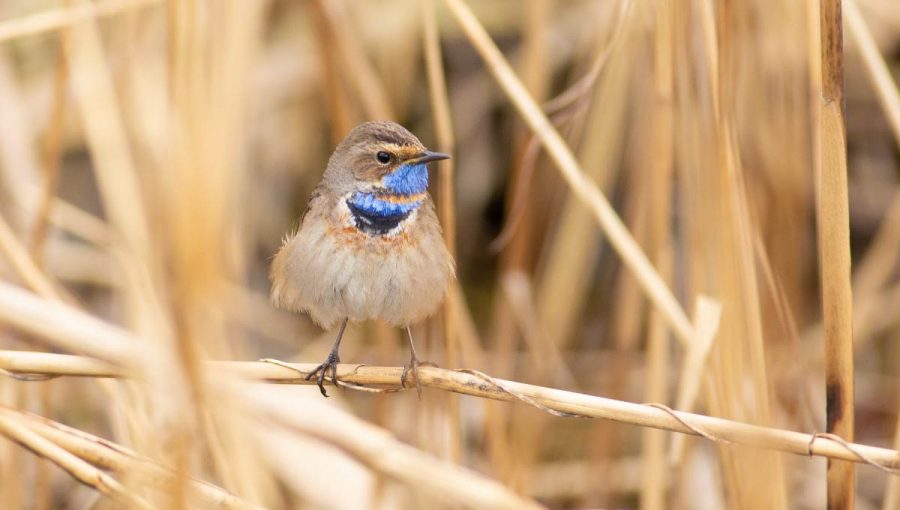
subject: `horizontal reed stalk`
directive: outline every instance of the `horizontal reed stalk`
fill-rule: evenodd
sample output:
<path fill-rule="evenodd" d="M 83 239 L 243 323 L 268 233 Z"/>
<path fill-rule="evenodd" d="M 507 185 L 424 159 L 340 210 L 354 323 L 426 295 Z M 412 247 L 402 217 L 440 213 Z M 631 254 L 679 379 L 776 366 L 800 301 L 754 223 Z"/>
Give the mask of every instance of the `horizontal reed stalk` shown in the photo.
<path fill-rule="evenodd" d="M 850 443 L 845 446 L 833 440 L 804 433 L 747 424 L 698 414 L 667 410 L 652 404 L 638 404 L 568 391 L 493 378 L 474 372 L 421 366 L 418 373 L 422 386 L 500 401 L 527 403 L 551 412 L 605 419 L 705 437 L 726 443 L 770 449 L 801 455 L 808 455 L 865 463 L 855 452 L 863 456 L 873 464 L 889 470 L 900 470 L 900 451 Z M 0 369 L 24 377 L 45 377 L 68 376 L 117 378 L 128 377 L 128 371 L 89 357 L 22 351 L 0 351 Z M 271 383 L 313 385 L 316 380 L 308 381 L 304 378 L 318 365 L 311 363 L 284 364 L 280 366 L 270 362 L 208 361 L 205 366 L 210 373 L 223 373 Z M 403 367 L 381 367 L 344 364 L 337 367 L 338 381 L 342 386 L 370 390 L 400 390 Z"/>

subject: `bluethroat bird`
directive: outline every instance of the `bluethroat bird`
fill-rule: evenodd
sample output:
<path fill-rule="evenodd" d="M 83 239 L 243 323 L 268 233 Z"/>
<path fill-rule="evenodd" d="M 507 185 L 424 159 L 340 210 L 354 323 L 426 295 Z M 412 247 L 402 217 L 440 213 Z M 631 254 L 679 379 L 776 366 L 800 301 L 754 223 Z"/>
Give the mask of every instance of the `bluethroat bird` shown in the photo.
<path fill-rule="evenodd" d="M 329 160 L 321 182 L 312 194 L 306 212 L 296 233 L 287 237 L 274 259 L 271 270 L 272 298 L 275 305 L 289 310 L 306 312 L 314 322 L 326 330 L 340 324 L 337 336 L 329 355 L 306 379 L 310 380 L 318 374 L 317 383 L 322 394 L 327 397 L 323 382 L 329 369 L 335 386 L 340 343 L 348 321 L 384 320 L 393 326 L 405 329 L 409 341 L 410 361 L 404 368 L 400 381 L 405 385 L 408 373 L 412 372 L 419 394 L 418 361 L 409 326 L 433 314 L 443 300 L 454 273 L 454 263 L 445 245 L 432 200 L 428 193 L 428 163 L 449 158 L 446 154 L 429 151 L 412 132 L 393 122 L 373 121 L 356 126 L 338 145 Z"/>

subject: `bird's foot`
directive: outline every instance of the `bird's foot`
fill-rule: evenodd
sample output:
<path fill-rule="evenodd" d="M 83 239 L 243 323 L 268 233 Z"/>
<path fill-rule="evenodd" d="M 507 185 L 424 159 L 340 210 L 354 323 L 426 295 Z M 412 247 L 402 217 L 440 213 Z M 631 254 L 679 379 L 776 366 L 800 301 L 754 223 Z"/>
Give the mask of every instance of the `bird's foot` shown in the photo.
<path fill-rule="evenodd" d="M 421 386 L 418 374 L 418 366 L 427 366 L 438 367 L 435 363 L 428 361 L 419 361 L 415 355 L 412 355 L 408 364 L 404 366 L 401 375 L 401 384 L 405 389 L 408 375 L 411 373 L 415 382 L 416 391 L 419 399 L 421 399 Z"/>
<path fill-rule="evenodd" d="M 325 361 L 319 365 L 304 378 L 308 381 L 312 380 L 318 373 L 318 377 L 316 378 L 317 384 L 323 396 L 328 397 L 323 384 L 327 373 L 330 368 L 333 385 L 334 384 L 337 388 L 338 384 L 336 377 L 336 372 L 337 366 L 340 362 L 340 357 L 336 351 L 331 351 Z"/>

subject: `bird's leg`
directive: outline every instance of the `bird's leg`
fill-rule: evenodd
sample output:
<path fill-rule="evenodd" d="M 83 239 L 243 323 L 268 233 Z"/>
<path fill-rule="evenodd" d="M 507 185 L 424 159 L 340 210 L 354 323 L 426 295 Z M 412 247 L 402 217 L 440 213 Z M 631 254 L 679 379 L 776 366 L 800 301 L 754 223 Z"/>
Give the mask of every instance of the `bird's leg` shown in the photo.
<path fill-rule="evenodd" d="M 324 379 L 330 368 L 332 376 L 332 381 L 337 387 L 336 372 L 337 365 L 340 363 L 339 348 L 348 320 L 345 318 L 342 322 L 336 339 L 330 352 L 325 361 L 319 365 L 304 378 L 308 381 L 318 374 L 317 380 L 317 384 L 323 396 L 328 397 L 325 389 L 323 385 Z"/>
<path fill-rule="evenodd" d="M 422 365 L 437 366 L 433 363 L 428 361 L 420 362 L 417 356 L 410 327 L 406 326 L 406 330 L 410 349 L 410 359 L 409 364 L 405 365 L 401 374 L 401 385 L 406 388 L 406 380 L 409 373 L 411 372 L 414 379 L 418 396 L 421 400 L 421 386 L 418 375 L 418 367 Z"/>

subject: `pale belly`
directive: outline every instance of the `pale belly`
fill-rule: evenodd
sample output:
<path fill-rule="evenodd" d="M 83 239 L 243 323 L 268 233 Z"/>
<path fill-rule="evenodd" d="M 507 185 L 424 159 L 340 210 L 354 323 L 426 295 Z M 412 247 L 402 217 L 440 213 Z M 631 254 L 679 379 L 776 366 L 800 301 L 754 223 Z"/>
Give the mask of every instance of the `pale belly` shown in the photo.
<path fill-rule="evenodd" d="M 442 302 L 453 273 L 453 263 L 446 249 L 435 219 L 433 227 L 418 221 L 411 221 L 409 227 L 394 235 L 372 236 L 346 226 L 307 225 L 283 246 L 273 264 L 273 299 L 277 306 L 308 313 L 313 320 L 328 329 L 344 318 L 354 321 L 381 319 L 395 326 L 403 327 L 420 321 L 432 314 Z"/>

